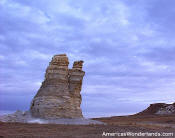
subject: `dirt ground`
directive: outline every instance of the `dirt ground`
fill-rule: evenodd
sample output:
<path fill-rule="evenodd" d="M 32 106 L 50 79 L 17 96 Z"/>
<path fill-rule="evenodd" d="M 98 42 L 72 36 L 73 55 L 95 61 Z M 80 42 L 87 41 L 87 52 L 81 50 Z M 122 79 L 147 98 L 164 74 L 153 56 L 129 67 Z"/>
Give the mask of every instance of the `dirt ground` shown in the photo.
<path fill-rule="evenodd" d="M 94 120 L 97 120 L 102 121 L 106 123 L 106 125 L 69 125 L 47 124 L 34 124 L 12 123 L 6 123 L 0 122 L 0 138 L 96 138 L 115 137 L 121 137 L 116 133 L 125 133 L 126 135 L 126 132 L 138 133 L 142 132 L 143 133 L 158 133 L 162 134 L 163 132 L 166 133 L 173 133 L 174 135 L 164 136 L 166 138 L 171 138 L 175 137 L 175 121 L 175 116 L 140 116 L 134 115 L 136 116 L 120 116 L 116 117 L 100 118 L 94 118 Z M 131 137 L 135 138 L 137 136 L 133 136 L 131 135 L 127 137 Z M 143 136 L 144 138 L 149 136 Z M 151 136 L 148 137 L 151 138 Z"/>

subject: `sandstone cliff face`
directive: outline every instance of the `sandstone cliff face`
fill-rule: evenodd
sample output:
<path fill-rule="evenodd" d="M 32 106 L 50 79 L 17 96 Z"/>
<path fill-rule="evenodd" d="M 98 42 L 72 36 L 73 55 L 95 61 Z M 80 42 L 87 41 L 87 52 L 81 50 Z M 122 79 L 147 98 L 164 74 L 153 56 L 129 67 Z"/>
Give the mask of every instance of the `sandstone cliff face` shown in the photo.
<path fill-rule="evenodd" d="M 40 88 L 32 101 L 30 109 L 32 116 L 42 118 L 48 119 L 67 118 L 79 118 L 83 117 L 82 112 L 80 107 L 81 101 L 81 96 L 80 92 L 81 90 L 83 77 L 85 73 L 86 72 L 82 71 L 83 61 L 75 61 L 72 69 L 68 69 L 68 66 L 69 62 L 67 57 L 65 53 L 60 55 L 55 55 L 47 68 L 45 75 L 45 79 L 42 84 Z"/>

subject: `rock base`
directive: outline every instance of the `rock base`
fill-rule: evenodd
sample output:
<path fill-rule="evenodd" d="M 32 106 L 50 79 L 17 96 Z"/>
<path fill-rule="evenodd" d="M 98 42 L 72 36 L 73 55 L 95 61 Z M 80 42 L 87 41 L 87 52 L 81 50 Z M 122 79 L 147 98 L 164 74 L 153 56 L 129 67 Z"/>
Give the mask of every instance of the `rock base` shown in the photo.
<path fill-rule="evenodd" d="M 0 116 L 0 121 L 3 122 L 10 122 L 27 123 L 31 123 L 48 124 L 56 124 L 73 125 L 82 125 L 99 124 L 105 124 L 105 123 L 98 121 L 89 119 L 81 118 L 74 118 L 70 119 L 66 118 L 54 119 L 46 119 L 36 118 L 32 117 L 29 111 L 24 112 L 20 111 L 16 111 L 16 112 L 12 114 L 4 115 Z"/>

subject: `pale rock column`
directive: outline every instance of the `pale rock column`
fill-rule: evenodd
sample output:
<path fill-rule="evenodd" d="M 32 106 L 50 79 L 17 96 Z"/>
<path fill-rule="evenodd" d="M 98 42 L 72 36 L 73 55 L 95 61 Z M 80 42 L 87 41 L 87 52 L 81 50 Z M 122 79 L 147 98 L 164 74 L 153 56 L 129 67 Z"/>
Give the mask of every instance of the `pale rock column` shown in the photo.
<path fill-rule="evenodd" d="M 59 55 L 55 55 L 52 59 L 52 60 L 46 70 L 45 76 L 45 80 L 43 82 L 41 86 L 31 103 L 30 111 L 33 117 L 45 118 L 46 119 L 67 118 L 78 118 L 83 117 L 82 112 L 80 107 L 81 101 L 81 94 L 80 94 L 83 76 L 84 76 L 84 71 L 82 71 L 82 67 L 83 61 L 74 62 L 73 69 L 68 69 L 68 66 L 69 62 L 67 57 L 66 54 L 61 54 Z"/>
<path fill-rule="evenodd" d="M 85 73 L 86 72 L 82 71 L 83 61 L 75 61 L 73 65 L 73 68 L 71 69 L 69 69 L 69 90 L 71 98 L 72 113 L 75 117 L 78 116 L 82 116 L 82 112 L 80 107 L 82 99 L 81 96 L 80 92 L 81 92 L 82 85 L 82 81 L 85 74 Z"/>

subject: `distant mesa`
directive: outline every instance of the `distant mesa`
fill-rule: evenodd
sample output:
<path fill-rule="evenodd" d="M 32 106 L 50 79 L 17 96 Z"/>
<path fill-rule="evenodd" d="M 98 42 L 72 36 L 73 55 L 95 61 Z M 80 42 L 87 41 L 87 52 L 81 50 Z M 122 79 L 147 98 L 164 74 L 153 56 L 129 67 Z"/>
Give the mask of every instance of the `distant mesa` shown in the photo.
<path fill-rule="evenodd" d="M 150 104 L 150 106 L 146 109 L 141 112 L 137 113 L 137 115 L 172 115 L 174 114 L 175 116 L 175 103 L 171 104 L 161 103 L 156 103 L 154 104 Z"/>
<path fill-rule="evenodd" d="M 73 67 L 72 69 L 68 69 L 69 62 L 68 58 L 65 54 L 61 54 L 59 55 L 55 55 L 52 59 L 49 65 L 46 70 L 45 76 L 45 80 L 43 81 L 41 86 L 31 103 L 30 111 L 32 116 L 34 117 L 46 119 L 68 118 L 81 118 L 83 117 L 81 108 L 80 107 L 82 99 L 81 96 L 80 92 L 82 87 L 82 83 L 83 77 L 85 73 L 82 69 L 83 65 L 83 61 L 82 60 L 74 62 Z"/>

